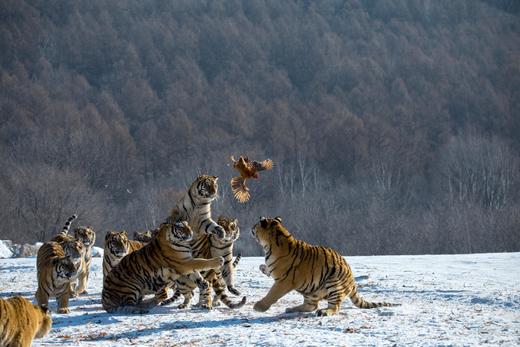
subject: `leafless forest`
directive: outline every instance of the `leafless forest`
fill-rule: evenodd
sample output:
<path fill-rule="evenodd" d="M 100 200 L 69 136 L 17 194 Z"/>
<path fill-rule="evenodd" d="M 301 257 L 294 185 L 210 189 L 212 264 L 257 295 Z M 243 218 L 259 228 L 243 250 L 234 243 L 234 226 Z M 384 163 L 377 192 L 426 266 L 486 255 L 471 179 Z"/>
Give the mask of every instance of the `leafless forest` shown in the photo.
<path fill-rule="evenodd" d="M 520 251 L 520 2 L 507 0 L 407 1 L 340 0 L 320 1 L 245 0 L 211 1 L 83 0 L 79 1 L 1 0 L 0 9 L 0 239 L 32 242 L 50 238 L 73 212 L 80 215 L 79 223 L 93 225 L 101 245 L 106 230 L 125 229 L 130 232 L 158 226 L 198 173 L 207 173 L 220 176 L 220 197 L 214 204 L 214 215 L 225 214 L 238 217 L 242 232 L 237 249 L 247 256 L 261 254 L 249 231 L 260 215 L 280 215 L 297 237 L 336 248 L 346 255 Z M 277 166 L 250 184 L 252 199 L 245 205 L 232 200 L 229 183 L 234 171 L 228 164 L 230 154 L 272 159 Z"/>

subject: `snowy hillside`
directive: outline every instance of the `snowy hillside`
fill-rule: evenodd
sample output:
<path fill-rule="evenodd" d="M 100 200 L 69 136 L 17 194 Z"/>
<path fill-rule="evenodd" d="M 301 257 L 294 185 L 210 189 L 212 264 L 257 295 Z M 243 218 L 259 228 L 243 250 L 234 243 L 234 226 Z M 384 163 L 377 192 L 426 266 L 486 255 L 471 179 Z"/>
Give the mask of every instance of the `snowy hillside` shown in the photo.
<path fill-rule="evenodd" d="M 238 268 L 238 288 L 249 298 L 246 306 L 236 311 L 220 307 L 208 312 L 192 309 L 177 310 L 176 304 L 157 308 L 146 315 L 112 315 L 102 310 L 100 303 L 102 272 L 100 258 L 94 259 L 88 295 L 71 300 L 71 313 L 67 315 L 53 314 L 54 324 L 52 331 L 45 339 L 35 341 L 34 346 L 124 346 L 133 345 L 162 346 L 183 345 L 188 346 L 249 345 L 256 344 L 266 346 L 291 345 L 297 346 L 310 345 L 426 345 L 505 345 L 514 346 L 520 344 L 520 253 L 501 254 L 347 257 L 362 287 L 359 292 L 368 300 L 383 300 L 402 303 L 401 307 L 367 310 L 356 309 L 349 301 L 345 301 L 339 314 L 331 317 L 317 317 L 312 314 L 284 314 L 284 308 L 298 304 L 302 300 L 300 295 L 292 293 L 283 298 L 266 313 L 256 313 L 251 306 L 266 293 L 273 281 L 257 271 L 264 258 L 243 258 Z M 20 294 L 32 299 L 36 286 L 35 258 L 21 258 L 17 259 L 0 259 L 0 296 L 7 297 Z M 55 313 L 56 307 L 53 300 L 50 306 Z"/>

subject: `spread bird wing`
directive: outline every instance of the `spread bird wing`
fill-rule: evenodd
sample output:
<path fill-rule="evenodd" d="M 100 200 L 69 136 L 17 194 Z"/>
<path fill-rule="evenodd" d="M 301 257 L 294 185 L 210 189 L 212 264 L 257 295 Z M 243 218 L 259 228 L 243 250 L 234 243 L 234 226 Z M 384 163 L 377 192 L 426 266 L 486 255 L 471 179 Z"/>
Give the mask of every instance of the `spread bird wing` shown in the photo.
<path fill-rule="evenodd" d="M 239 176 L 231 178 L 231 186 L 234 196 L 239 202 L 243 203 L 249 200 L 250 199 L 250 195 L 249 190 L 245 184 L 245 179 Z"/>
<path fill-rule="evenodd" d="M 263 162 L 253 161 L 254 168 L 258 171 L 269 170 L 273 168 L 273 161 L 269 159 L 265 159 L 267 160 L 261 161 Z"/>

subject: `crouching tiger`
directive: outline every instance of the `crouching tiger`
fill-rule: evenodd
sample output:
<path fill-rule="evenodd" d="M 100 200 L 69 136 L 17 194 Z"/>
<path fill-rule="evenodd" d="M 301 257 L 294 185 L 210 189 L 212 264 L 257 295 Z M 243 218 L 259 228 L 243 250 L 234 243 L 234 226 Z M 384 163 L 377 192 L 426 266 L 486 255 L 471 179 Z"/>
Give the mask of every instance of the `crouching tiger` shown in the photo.
<path fill-rule="evenodd" d="M 310 245 L 303 241 L 295 239 L 281 223 L 281 218 L 262 218 L 252 229 L 253 235 L 264 249 L 265 255 L 265 265 L 261 266 L 261 271 L 275 280 L 275 282 L 265 297 L 254 305 L 254 310 L 263 312 L 269 309 L 272 304 L 294 289 L 305 297 L 302 305 L 286 309 L 286 312 L 311 312 L 317 310 L 319 301 L 324 299 L 328 301 L 328 307 L 317 311 L 317 315 L 333 315 L 337 313 L 343 300 L 348 296 L 354 305 L 360 308 L 372 308 L 384 306 L 397 306 L 399 305 L 383 302 L 366 302 L 357 292 L 355 280 L 350 267 L 343 257 L 337 252 L 329 248 Z"/>
<path fill-rule="evenodd" d="M 198 271 L 217 269 L 223 265 L 223 258 L 201 259 L 192 257 L 190 248 L 186 243 L 193 237 L 193 233 L 187 222 L 177 222 L 173 224 L 164 223 L 160 226 L 158 235 L 147 244 L 140 249 L 131 253 L 122 259 L 104 278 L 102 294 L 102 306 L 108 312 L 146 313 L 152 308 L 156 306 L 166 298 L 166 288 L 180 276 L 194 273 L 197 278 L 197 282 L 202 290 L 206 290 L 208 286 L 207 282 L 203 279 Z M 145 294 L 150 292 L 157 293 L 152 299 L 143 300 Z"/>

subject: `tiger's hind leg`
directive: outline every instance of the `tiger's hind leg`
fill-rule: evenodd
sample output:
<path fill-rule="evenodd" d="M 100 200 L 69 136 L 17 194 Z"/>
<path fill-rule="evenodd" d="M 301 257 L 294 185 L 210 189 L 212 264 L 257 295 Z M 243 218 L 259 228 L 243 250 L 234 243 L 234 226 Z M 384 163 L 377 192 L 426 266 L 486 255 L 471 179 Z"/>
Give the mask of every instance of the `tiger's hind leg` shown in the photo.
<path fill-rule="evenodd" d="M 193 293 L 190 291 L 188 292 L 183 293 L 184 298 L 184 302 L 178 305 L 179 310 L 180 309 L 183 309 L 188 307 L 193 296 Z"/>
<path fill-rule="evenodd" d="M 287 308 L 285 312 L 287 313 L 300 312 L 311 312 L 316 310 L 317 309 L 319 300 L 310 296 L 304 296 L 304 303 L 295 307 Z"/>
<path fill-rule="evenodd" d="M 328 307 L 325 309 L 321 309 L 317 311 L 317 316 L 328 316 L 335 315 L 339 311 L 341 304 L 345 298 L 347 296 L 345 292 L 345 288 L 341 286 L 332 286 L 328 291 L 327 295 Z"/>
<path fill-rule="evenodd" d="M 157 297 L 153 297 L 153 298 L 148 299 L 140 302 L 135 305 L 129 306 L 123 306 L 117 310 L 119 312 L 137 314 L 144 314 L 148 313 L 151 309 L 159 305 L 161 301 Z"/>

